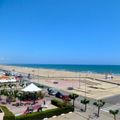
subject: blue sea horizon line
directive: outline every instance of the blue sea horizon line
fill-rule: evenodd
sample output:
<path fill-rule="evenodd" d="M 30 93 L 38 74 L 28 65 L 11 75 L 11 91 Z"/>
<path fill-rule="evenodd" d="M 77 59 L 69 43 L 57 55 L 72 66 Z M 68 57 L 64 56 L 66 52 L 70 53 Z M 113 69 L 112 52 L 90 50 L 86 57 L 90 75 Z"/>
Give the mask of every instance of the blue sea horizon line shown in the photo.
<path fill-rule="evenodd" d="M 80 72 L 99 73 L 105 74 L 108 73 L 116 74 L 120 74 L 120 65 L 91 65 L 75 64 L 5 64 L 8 65 L 15 66 L 24 67 L 35 68 L 50 69 L 65 71 Z"/>
<path fill-rule="evenodd" d="M 54 64 L 50 63 L 46 64 L 42 63 L 44 64 L 40 63 L 41 64 L 37 63 L 16 63 L 14 64 L 0 64 L 3 65 L 78 65 L 85 66 L 83 65 L 93 66 L 91 65 L 98 66 L 120 66 L 120 64 L 67 64 L 59 63 L 61 64 L 56 63 Z"/>

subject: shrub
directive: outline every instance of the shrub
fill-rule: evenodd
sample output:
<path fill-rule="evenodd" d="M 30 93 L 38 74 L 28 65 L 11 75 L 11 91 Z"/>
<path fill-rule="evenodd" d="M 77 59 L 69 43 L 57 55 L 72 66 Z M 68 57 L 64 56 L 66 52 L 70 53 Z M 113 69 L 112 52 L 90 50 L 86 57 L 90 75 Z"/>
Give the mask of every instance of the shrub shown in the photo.
<path fill-rule="evenodd" d="M 4 114 L 4 119 L 2 120 L 15 120 L 15 117 L 13 113 L 8 110 L 6 106 L 0 106 L 2 110 L 3 110 L 5 115 Z"/>
<path fill-rule="evenodd" d="M 57 99 L 53 99 L 52 101 L 51 99 L 51 104 L 55 105 L 56 106 L 61 108 L 66 107 L 68 107 L 72 105 L 67 103 L 69 102 L 62 101 Z"/>
<path fill-rule="evenodd" d="M 40 91 L 40 92 L 37 93 L 37 98 L 43 99 L 45 96 L 45 94 Z"/>
<path fill-rule="evenodd" d="M 63 107 L 63 102 L 59 101 L 61 100 L 54 99 L 52 101 L 51 99 L 51 104 L 61 108 Z"/>
<path fill-rule="evenodd" d="M 17 116 L 16 119 L 17 120 L 41 120 L 45 118 L 49 118 L 56 115 L 56 116 L 60 115 L 64 113 L 67 113 L 74 110 L 73 109 L 72 107 L 65 107 L 63 108 L 58 108 L 44 111 L 40 112 L 36 112 L 34 113 L 21 116 Z"/>
<path fill-rule="evenodd" d="M 51 104 L 56 106 L 60 108 L 65 107 L 64 102 L 59 101 L 61 100 L 54 99 L 52 101 L 51 99 Z"/>

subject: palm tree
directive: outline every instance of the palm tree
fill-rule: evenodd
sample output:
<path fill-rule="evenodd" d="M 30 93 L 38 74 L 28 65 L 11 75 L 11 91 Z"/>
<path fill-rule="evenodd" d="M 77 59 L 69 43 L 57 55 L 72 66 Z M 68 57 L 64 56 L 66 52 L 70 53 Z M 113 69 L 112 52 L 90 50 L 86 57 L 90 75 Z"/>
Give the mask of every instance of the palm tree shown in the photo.
<path fill-rule="evenodd" d="M 87 109 L 87 103 L 88 105 L 90 101 L 85 98 L 86 99 L 81 100 L 81 103 L 85 105 L 85 113 Z"/>
<path fill-rule="evenodd" d="M 42 99 L 45 97 L 45 94 L 40 91 L 40 92 L 37 93 L 37 98 Z"/>
<path fill-rule="evenodd" d="M 2 98 L 1 99 L 2 94 L 2 90 L 1 89 L 2 85 L 0 85 L 0 101 Z"/>
<path fill-rule="evenodd" d="M 75 106 L 75 101 L 78 96 L 77 94 L 71 94 L 70 93 L 69 98 L 73 100 L 73 110 Z"/>
<path fill-rule="evenodd" d="M 21 101 L 23 97 L 23 94 L 21 93 L 17 93 L 17 97 L 20 102 L 21 105 Z"/>
<path fill-rule="evenodd" d="M 15 99 L 15 101 L 18 96 L 18 90 L 14 90 L 13 95 L 13 96 Z"/>
<path fill-rule="evenodd" d="M 93 106 L 94 104 L 97 108 L 98 106 L 98 114 L 97 114 L 99 118 L 100 110 L 100 108 L 104 106 L 105 104 L 105 102 L 101 100 L 97 100 L 99 101 L 93 103 Z"/>
<path fill-rule="evenodd" d="M 109 110 L 109 113 L 113 115 L 114 116 L 114 120 L 116 120 L 116 116 L 119 112 L 119 110 Z"/>
<path fill-rule="evenodd" d="M 4 85 L 3 84 L 4 87 L 4 91 L 6 89 L 7 85 L 5 82 Z"/>

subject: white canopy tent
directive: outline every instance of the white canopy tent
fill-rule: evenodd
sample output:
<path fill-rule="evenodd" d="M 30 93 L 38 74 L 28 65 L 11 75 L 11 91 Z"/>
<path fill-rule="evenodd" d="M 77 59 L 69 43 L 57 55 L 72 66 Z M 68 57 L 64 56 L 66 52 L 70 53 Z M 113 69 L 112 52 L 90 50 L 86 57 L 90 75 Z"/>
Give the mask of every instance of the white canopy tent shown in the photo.
<path fill-rule="evenodd" d="M 35 85 L 36 84 L 31 83 L 31 84 L 26 87 L 27 88 L 22 89 L 23 92 L 38 92 L 43 90 Z"/>

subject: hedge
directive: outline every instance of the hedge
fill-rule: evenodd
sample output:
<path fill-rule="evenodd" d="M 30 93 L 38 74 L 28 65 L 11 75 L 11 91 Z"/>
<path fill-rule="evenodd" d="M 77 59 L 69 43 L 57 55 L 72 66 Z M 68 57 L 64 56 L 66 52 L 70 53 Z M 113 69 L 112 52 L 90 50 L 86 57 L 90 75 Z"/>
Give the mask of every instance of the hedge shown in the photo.
<path fill-rule="evenodd" d="M 10 111 L 8 109 L 6 106 L 0 106 L 0 107 L 3 111 L 5 115 L 4 114 L 4 119 L 2 120 L 15 120 L 15 118 L 14 114 Z"/>
<path fill-rule="evenodd" d="M 67 103 L 57 99 L 53 99 L 52 101 L 51 99 L 51 104 L 56 106 L 60 108 L 67 107 L 68 105 Z M 69 106 L 70 106 L 71 105 L 69 105 Z"/>
<path fill-rule="evenodd" d="M 56 116 L 60 115 L 64 113 L 67 113 L 73 111 L 73 108 L 71 107 L 65 107 L 63 108 L 57 108 L 53 109 L 40 112 L 37 112 L 25 115 L 21 116 L 17 116 L 16 119 L 17 120 L 41 120 L 45 118 L 49 118 L 56 115 Z"/>

